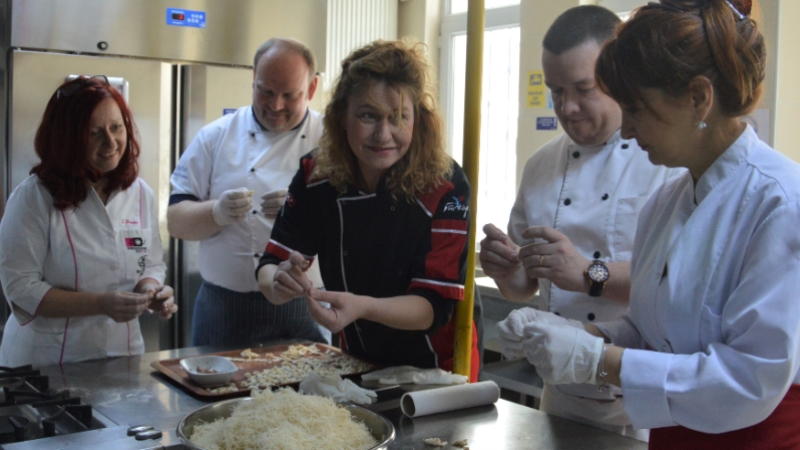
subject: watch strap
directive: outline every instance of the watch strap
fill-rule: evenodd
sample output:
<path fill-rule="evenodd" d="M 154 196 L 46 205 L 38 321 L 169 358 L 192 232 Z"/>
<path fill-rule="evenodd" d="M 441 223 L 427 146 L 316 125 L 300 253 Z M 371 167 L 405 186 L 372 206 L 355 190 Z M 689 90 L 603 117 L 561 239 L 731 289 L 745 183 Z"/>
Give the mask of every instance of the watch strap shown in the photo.
<path fill-rule="evenodd" d="M 592 297 L 599 297 L 601 294 L 604 287 L 605 282 L 598 282 L 590 279 L 591 283 L 588 295 Z"/>

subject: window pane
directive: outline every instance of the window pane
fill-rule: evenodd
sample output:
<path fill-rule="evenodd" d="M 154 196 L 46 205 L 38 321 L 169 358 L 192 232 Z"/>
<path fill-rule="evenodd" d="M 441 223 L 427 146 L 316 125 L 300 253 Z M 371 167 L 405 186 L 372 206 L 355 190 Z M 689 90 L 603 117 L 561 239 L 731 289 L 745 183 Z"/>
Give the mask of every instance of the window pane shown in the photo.
<path fill-rule="evenodd" d="M 484 32 L 484 56 L 481 121 L 481 135 L 478 189 L 472 192 L 478 208 L 476 243 L 483 239 L 482 226 L 487 223 L 493 223 L 502 229 L 506 228 L 510 211 L 516 195 L 516 150 L 518 103 L 519 43 L 520 27 L 508 27 Z M 466 35 L 456 35 L 453 44 L 453 64 L 454 68 L 452 122 L 453 133 L 450 138 L 453 157 L 462 164 L 466 46 Z"/>
<path fill-rule="evenodd" d="M 485 9 L 489 9 L 507 6 L 520 4 L 520 0 L 485 0 Z M 450 5 L 450 14 L 456 14 L 466 12 L 468 11 L 468 0 L 451 0 Z"/>

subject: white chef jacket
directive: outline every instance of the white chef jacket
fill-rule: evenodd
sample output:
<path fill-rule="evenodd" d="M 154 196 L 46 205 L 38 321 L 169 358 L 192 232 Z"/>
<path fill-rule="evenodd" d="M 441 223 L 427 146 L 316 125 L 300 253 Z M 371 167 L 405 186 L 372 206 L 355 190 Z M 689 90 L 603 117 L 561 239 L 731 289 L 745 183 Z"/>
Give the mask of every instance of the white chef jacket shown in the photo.
<path fill-rule="evenodd" d="M 219 232 L 199 242 L 199 266 L 202 279 L 236 292 L 258 292 L 255 270 L 272 231 L 274 220 L 266 217 L 260 211 L 261 195 L 267 192 L 288 187 L 299 166 L 299 159 L 316 147 L 323 130 L 322 115 L 309 109 L 304 121 L 293 130 L 280 133 L 273 133 L 262 128 L 255 119 L 251 105 L 237 109 L 235 113 L 226 115 L 203 127 L 182 155 L 171 178 L 171 204 L 177 199 L 203 201 L 219 198 L 224 191 L 244 187 L 254 191 L 253 210 L 246 219 L 226 226 Z M 314 274 L 308 273 L 317 287 L 322 285 L 317 269 Z"/>
<path fill-rule="evenodd" d="M 534 242 L 522 238 L 522 231 L 533 226 L 549 226 L 565 234 L 584 257 L 609 262 L 630 261 L 638 214 L 653 192 L 668 179 L 686 171 L 653 165 L 634 140 L 622 139 L 618 130 L 609 139 L 605 145 L 590 148 L 578 146 L 566 133 L 546 144 L 529 158 L 524 169 L 518 194 L 509 218 L 508 235 L 520 246 Z M 622 391 L 615 387 L 587 385 L 562 385 L 549 392 L 550 404 L 557 407 L 549 412 L 576 419 L 581 418 L 602 424 L 623 426 L 629 422 L 623 413 L 621 401 L 610 401 L 618 398 Z M 540 309 L 583 322 L 614 320 L 627 310 L 627 304 L 590 296 L 586 292 L 571 292 L 559 288 L 546 279 L 539 279 Z"/>
<path fill-rule="evenodd" d="M 616 344 L 628 347 L 623 354 L 621 378 L 626 411 L 635 426 L 652 428 L 679 425 L 708 433 L 720 433 L 754 425 L 769 416 L 793 383 L 800 383 L 800 298 L 800 166 L 761 142 L 750 126 L 700 178 L 695 188 L 690 174 L 670 182 L 654 195 L 640 215 L 632 264 L 631 311 L 617 321 L 598 325 Z"/>
<path fill-rule="evenodd" d="M 529 158 L 525 166 L 517 198 L 511 212 L 508 227 L 508 235 L 518 246 L 533 243 L 521 237 L 524 230 L 533 226 L 549 226 L 565 234 L 584 257 L 609 262 L 630 261 L 638 214 L 653 192 L 670 177 L 685 172 L 685 169 L 670 169 L 650 163 L 646 153 L 639 148 L 635 140 L 623 140 L 617 130 L 604 146 L 589 148 L 579 146 L 565 133 L 546 144 Z M 589 296 L 587 292 L 574 292 L 562 290 L 545 279 L 539 279 L 540 309 L 585 322 L 614 320 L 626 311 L 627 305 Z"/>
<path fill-rule="evenodd" d="M 142 278 L 152 278 L 163 284 L 166 267 L 158 229 L 157 214 L 153 191 L 139 178 L 126 190 L 112 192 L 105 206 L 93 188 L 89 190 L 87 198 L 76 208 L 60 211 L 53 207 L 53 197 L 35 175 L 29 177 L 12 192 L 0 228 L 0 277 L 5 295 L 13 311 L 7 322 L 0 348 L 0 365 L 9 366 L 32 364 L 37 367 L 90 359 L 143 353 L 144 345 L 137 318 L 122 324 L 104 315 L 84 317 L 50 318 L 38 316 L 36 312 L 44 295 L 52 288 L 74 291 L 99 293 L 117 291 L 131 291 Z"/>

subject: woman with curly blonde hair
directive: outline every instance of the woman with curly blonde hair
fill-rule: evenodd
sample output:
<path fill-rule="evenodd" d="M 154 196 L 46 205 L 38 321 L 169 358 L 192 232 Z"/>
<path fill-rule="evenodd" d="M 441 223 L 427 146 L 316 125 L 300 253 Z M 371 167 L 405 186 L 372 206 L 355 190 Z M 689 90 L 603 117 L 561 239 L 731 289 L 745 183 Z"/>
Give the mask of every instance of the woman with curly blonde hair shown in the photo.
<path fill-rule="evenodd" d="M 285 205 L 278 216 L 270 240 L 256 272 L 261 291 L 273 304 L 282 304 L 305 292 L 312 317 L 333 332 L 340 332 L 342 349 L 355 356 L 385 366 L 404 365 L 451 370 L 453 362 L 456 303 L 463 299 L 466 267 L 470 188 L 463 171 L 445 152 L 442 121 L 434 105 L 429 68 L 420 45 L 410 47 L 401 42 L 376 41 L 351 53 L 342 64 L 342 72 L 326 111 L 320 148 L 302 158 L 300 170 L 293 179 Z M 304 272 L 314 257 L 318 257 L 326 291 L 314 289 Z M 479 363 L 476 336 L 473 331 L 472 377 L 476 380 Z M 330 309 L 323 307 L 320 302 L 330 303 Z"/>
<path fill-rule="evenodd" d="M 350 148 L 346 129 L 341 126 L 346 115 L 349 96 L 366 83 L 378 79 L 382 80 L 390 87 L 404 86 L 406 91 L 400 94 L 408 94 L 414 109 L 414 117 L 412 137 L 408 151 L 403 158 L 388 170 L 386 185 L 395 197 L 402 194 L 410 201 L 414 195 L 436 189 L 452 172 L 452 163 L 445 151 L 443 122 L 434 108 L 433 87 L 421 43 L 409 49 L 401 42 L 383 42 L 379 41 L 355 51 L 342 64 L 342 74 L 325 112 L 325 128 L 320 143 L 321 150 L 317 157 L 314 176 L 330 179 L 330 183 L 342 191 L 353 182 L 359 171 L 356 156 Z"/>

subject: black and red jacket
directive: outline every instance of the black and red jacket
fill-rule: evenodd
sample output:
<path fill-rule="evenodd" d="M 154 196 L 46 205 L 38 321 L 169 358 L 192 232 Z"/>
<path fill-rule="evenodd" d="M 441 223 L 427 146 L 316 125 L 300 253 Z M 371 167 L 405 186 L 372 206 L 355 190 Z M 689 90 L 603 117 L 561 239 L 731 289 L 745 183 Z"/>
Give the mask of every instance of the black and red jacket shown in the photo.
<path fill-rule="evenodd" d="M 309 258 L 317 256 L 326 290 L 383 298 L 411 294 L 426 298 L 433 307 L 434 319 L 430 329 L 418 331 L 399 330 L 364 319 L 357 320 L 342 330 L 342 348 L 350 354 L 382 366 L 411 365 L 416 367 L 452 370 L 453 361 L 456 303 L 464 298 L 469 220 L 470 187 L 462 169 L 453 161 L 453 175 L 434 192 L 418 196 L 412 204 L 404 198 L 393 200 L 382 181 L 374 194 L 365 194 L 352 185 L 342 194 L 326 180 L 310 180 L 315 161 L 312 153 L 301 158 L 301 168 L 292 180 L 285 205 L 278 216 L 259 268 L 266 264 L 280 264 L 294 249 Z M 476 334 L 473 326 L 472 379 L 476 378 L 479 365 Z"/>

